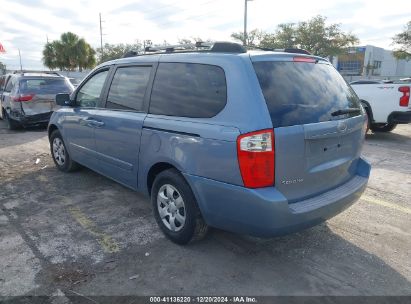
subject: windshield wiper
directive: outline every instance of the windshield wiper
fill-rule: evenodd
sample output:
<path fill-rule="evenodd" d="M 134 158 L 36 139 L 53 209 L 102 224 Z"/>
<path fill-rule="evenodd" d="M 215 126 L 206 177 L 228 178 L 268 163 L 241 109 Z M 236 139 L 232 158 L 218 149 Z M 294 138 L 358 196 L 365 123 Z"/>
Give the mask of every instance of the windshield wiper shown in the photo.
<path fill-rule="evenodd" d="M 356 113 L 360 114 L 361 112 L 360 108 L 349 108 L 345 109 L 341 109 L 331 113 L 332 116 L 338 116 L 346 114 Z"/>

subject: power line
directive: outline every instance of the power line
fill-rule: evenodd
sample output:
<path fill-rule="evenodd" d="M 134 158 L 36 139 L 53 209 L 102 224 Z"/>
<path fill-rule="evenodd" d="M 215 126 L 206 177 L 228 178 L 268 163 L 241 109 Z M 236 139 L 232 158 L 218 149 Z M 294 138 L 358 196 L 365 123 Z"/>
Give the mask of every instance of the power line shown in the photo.
<path fill-rule="evenodd" d="M 169 17 L 174 16 L 182 12 L 185 12 L 190 10 L 194 8 L 192 7 L 188 8 L 187 8 L 179 10 L 177 13 L 169 14 L 157 15 L 152 17 L 146 18 L 143 19 L 148 20 L 155 20 L 160 18 L 164 18 L 164 16 Z M 196 3 L 196 7 L 201 6 L 214 2 L 218 1 L 219 0 L 210 0 L 205 2 L 197 4 Z"/>
<path fill-rule="evenodd" d="M 213 10 L 199 15 L 187 16 L 189 17 L 179 19 L 175 21 L 171 20 L 164 22 L 156 23 L 157 26 L 161 26 L 168 25 L 173 23 L 177 23 L 183 21 L 190 20 L 202 17 L 208 17 L 211 15 L 209 14 L 215 13 L 221 11 L 220 9 L 216 9 L 218 10 Z"/>
<path fill-rule="evenodd" d="M 176 12 L 170 14 L 168 13 L 159 14 L 149 17 L 144 17 L 145 21 L 158 19 L 165 18 L 177 15 L 182 12 L 190 11 L 191 10 L 196 9 L 193 7 L 189 7 L 187 8 L 183 8 Z M 169 7 L 171 7 L 180 8 L 175 6 L 175 4 L 179 3 L 177 0 L 177 2 L 173 2 L 173 3 L 162 7 L 145 11 L 141 11 L 139 10 L 136 12 L 144 14 L 149 12 L 154 11 L 160 10 Z M 206 5 L 210 3 L 220 1 L 218 0 L 211 0 L 201 3 L 196 3 L 195 7 L 202 6 Z"/>

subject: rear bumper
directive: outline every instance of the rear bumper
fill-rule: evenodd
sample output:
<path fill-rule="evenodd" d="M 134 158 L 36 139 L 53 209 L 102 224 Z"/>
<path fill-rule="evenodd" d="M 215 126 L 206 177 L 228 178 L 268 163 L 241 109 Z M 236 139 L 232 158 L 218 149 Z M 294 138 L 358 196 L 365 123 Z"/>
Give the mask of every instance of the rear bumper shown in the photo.
<path fill-rule="evenodd" d="M 53 112 L 48 112 L 39 114 L 31 115 L 26 115 L 20 112 L 15 111 L 11 111 L 10 114 L 10 118 L 17 121 L 22 125 L 27 126 L 33 125 L 48 124 L 48 123 Z"/>
<path fill-rule="evenodd" d="M 309 199 L 290 204 L 284 196 L 274 187 L 255 189 L 250 189 L 239 186 L 224 183 L 200 177 L 184 174 L 196 195 L 204 219 L 210 226 L 238 233 L 264 237 L 278 236 L 298 231 L 318 224 L 338 214 L 357 201 L 366 188 L 370 171 L 370 166 L 365 160 L 360 159 L 357 169 L 357 175 L 346 183 L 330 191 Z"/>
<path fill-rule="evenodd" d="M 388 118 L 388 122 L 391 123 L 400 124 L 404 124 L 411 123 L 411 111 L 407 111 L 403 112 L 395 111 L 390 114 Z"/>

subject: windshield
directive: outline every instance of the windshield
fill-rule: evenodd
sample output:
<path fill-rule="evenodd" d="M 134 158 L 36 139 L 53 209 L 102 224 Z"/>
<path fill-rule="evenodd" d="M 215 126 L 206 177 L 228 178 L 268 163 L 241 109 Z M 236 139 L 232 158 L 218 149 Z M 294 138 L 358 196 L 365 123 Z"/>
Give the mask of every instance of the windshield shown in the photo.
<path fill-rule="evenodd" d="M 339 110 L 350 108 L 360 109 L 360 104 L 358 98 L 354 92 L 337 71 L 330 64 L 326 63 L 286 62 L 263 61 L 253 63 L 272 121 L 274 127 L 281 127 L 294 125 L 314 123 L 356 116 L 360 113 L 355 111 L 339 116 L 332 116 L 331 114 Z"/>

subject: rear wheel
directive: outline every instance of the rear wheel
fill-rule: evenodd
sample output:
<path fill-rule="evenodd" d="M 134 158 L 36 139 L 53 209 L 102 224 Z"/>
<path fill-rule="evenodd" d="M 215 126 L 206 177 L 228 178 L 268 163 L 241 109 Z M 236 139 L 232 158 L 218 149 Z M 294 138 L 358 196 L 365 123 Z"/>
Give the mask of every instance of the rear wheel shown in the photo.
<path fill-rule="evenodd" d="M 4 111 L 3 114 L 3 116 L 6 122 L 7 128 L 10 130 L 15 130 L 20 128 L 21 126 L 18 122 L 10 118 L 6 111 Z"/>
<path fill-rule="evenodd" d="M 202 217 L 195 198 L 190 187 L 180 173 L 174 169 L 170 169 L 164 171 L 157 175 L 154 181 L 151 193 L 151 200 L 153 207 L 155 219 L 163 232 L 169 239 L 178 244 L 186 244 L 192 240 L 197 240 L 201 239 L 207 234 L 208 228 Z"/>
<path fill-rule="evenodd" d="M 389 132 L 393 130 L 394 130 L 397 125 L 392 123 L 383 124 L 377 123 L 379 124 L 372 124 L 370 125 L 370 129 L 374 132 Z"/>
<path fill-rule="evenodd" d="M 70 172 L 78 169 L 79 165 L 71 159 L 60 133 L 58 130 L 52 132 L 50 139 L 50 147 L 53 160 L 55 164 L 58 169 L 64 172 Z"/>

